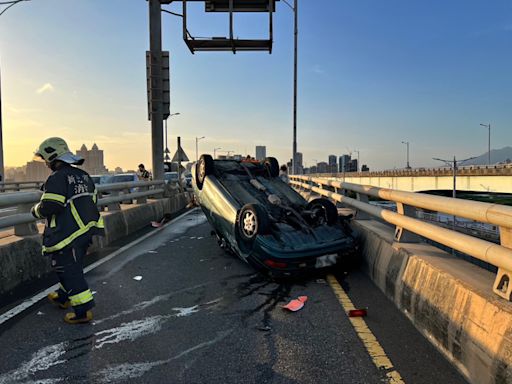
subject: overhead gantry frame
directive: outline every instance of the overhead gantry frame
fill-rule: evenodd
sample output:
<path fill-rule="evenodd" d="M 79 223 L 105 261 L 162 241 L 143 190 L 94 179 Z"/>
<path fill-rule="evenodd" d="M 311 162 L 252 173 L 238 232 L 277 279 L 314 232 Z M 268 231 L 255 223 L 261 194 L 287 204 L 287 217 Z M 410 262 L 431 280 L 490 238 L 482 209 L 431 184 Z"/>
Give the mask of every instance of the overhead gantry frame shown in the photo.
<path fill-rule="evenodd" d="M 183 6 L 183 39 L 192 53 L 199 51 L 232 51 L 234 54 L 239 51 L 265 51 L 272 52 L 273 36 L 273 14 L 275 11 L 275 2 L 279 0 L 205 0 L 205 12 L 220 12 L 229 13 L 229 37 L 198 38 L 191 35 L 187 28 L 187 2 L 191 0 L 182 0 Z M 239 12 L 268 12 L 269 16 L 269 32 L 268 39 L 240 39 L 234 37 L 234 14 Z"/>

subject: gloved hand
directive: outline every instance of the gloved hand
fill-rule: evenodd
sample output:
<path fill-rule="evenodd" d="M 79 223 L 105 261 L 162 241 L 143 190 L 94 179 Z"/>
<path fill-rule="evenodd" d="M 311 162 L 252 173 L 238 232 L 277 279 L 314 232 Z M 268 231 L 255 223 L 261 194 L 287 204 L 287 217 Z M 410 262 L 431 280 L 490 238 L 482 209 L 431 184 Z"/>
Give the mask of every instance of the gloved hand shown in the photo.
<path fill-rule="evenodd" d="M 42 219 L 41 218 L 39 215 L 38 211 L 40 203 L 38 203 L 32 207 L 30 212 L 32 215 L 33 216 L 38 219 Z"/>

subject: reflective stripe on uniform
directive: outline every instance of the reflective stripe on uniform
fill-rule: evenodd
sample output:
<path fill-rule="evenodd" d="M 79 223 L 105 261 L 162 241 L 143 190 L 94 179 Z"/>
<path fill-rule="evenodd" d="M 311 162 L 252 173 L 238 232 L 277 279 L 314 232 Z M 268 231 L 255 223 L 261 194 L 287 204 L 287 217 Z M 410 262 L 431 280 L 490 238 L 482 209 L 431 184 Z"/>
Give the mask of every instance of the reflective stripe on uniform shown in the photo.
<path fill-rule="evenodd" d="M 69 296 L 69 300 L 70 300 L 72 306 L 76 306 L 84 304 L 89 302 L 93 300 L 93 296 L 89 288 L 87 290 L 75 295 Z"/>
<path fill-rule="evenodd" d="M 62 195 L 51 193 L 44 193 L 41 198 L 42 201 L 45 200 L 58 202 L 62 204 L 65 204 L 66 200 L 66 197 Z"/>
<path fill-rule="evenodd" d="M 79 229 L 68 237 L 61 241 L 55 245 L 50 247 L 42 246 L 42 253 L 50 253 L 58 251 L 62 249 L 73 242 L 77 238 L 82 235 L 88 232 L 92 228 L 94 227 L 102 229 L 104 228 L 103 218 L 102 217 L 97 221 L 92 221 L 90 222 L 82 228 Z"/>
<path fill-rule="evenodd" d="M 52 215 L 52 216 L 50 224 L 50 228 L 55 228 L 56 226 L 56 215 Z"/>
<path fill-rule="evenodd" d="M 86 226 L 85 225 L 82 220 L 75 206 L 73 201 L 70 201 L 70 204 L 71 212 L 79 228 L 82 229 Z"/>

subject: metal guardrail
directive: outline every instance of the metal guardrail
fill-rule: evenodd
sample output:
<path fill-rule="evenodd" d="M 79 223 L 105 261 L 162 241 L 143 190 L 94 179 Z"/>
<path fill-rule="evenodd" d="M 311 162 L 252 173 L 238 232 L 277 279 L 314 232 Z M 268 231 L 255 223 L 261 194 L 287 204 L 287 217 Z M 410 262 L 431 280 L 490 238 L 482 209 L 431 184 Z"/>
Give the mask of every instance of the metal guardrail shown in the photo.
<path fill-rule="evenodd" d="M 24 182 L 4 182 L 0 183 L 0 192 L 14 191 L 29 190 L 39 190 L 44 182 L 40 181 L 26 181 Z"/>
<path fill-rule="evenodd" d="M 36 220 L 30 213 L 31 207 L 41 199 L 42 192 L 38 191 L 30 192 L 18 192 L 4 193 L 0 194 L 0 211 L 7 212 L 6 216 L 0 218 L 0 229 L 5 228 L 14 227 L 14 233 L 18 236 L 23 236 L 37 234 Z M 142 182 L 135 182 L 104 184 L 97 186 L 98 196 L 98 200 L 97 205 L 103 209 L 106 207 L 108 211 L 113 211 L 120 210 L 120 203 L 132 203 L 134 199 L 138 203 L 145 203 L 148 197 L 158 197 L 164 194 L 165 181 L 156 181 Z M 10 208 L 15 208 L 12 215 Z"/>
<path fill-rule="evenodd" d="M 289 177 L 292 185 L 301 192 L 309 191 L 327 197 L 356 209 L 358 219 L 367 219 L 368 215 L 376 217 L 396 226 L 395 233 L 395 242 L 415 242 L 420 241 L 418 235 L 444 245 L 498 267 L 498 271 L 493 289 L 496 294 L 508 300 L 512 300 L 512 207 L 501 205 L 402 191 L 349 183 L 322 178 L 293 175 Z M 444 213 L 498 226 L 500 233 L 500 245 L 414 218 L 416 208 L 420 208 Z M 368 195 L 395 202 L 397 206 L 397 212 L 373 205 L 368 204 Z M 356 199 L 346 196 L 346 191 L 356 192 Z"/>

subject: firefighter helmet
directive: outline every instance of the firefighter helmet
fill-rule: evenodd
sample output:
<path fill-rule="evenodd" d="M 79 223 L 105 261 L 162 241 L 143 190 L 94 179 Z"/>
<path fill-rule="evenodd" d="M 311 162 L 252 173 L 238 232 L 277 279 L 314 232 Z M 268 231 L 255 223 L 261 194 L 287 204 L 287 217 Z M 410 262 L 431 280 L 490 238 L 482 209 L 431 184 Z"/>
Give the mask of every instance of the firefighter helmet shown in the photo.
<path fill-rule="evenodd" d="M 52 137 L 43 141 L 39 146 L 35 153 L 35 160 L 43 160 L 46 162 L 51 163 L 56 160 L 60 160 L 66 162 L 70 164 L 75 164 L 80 165 L 84 163 L 84 159 L 80 157 L 73 154 L 70 150 L 67 144 L 64 139 L 57 137 Z"/>

